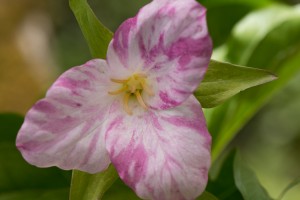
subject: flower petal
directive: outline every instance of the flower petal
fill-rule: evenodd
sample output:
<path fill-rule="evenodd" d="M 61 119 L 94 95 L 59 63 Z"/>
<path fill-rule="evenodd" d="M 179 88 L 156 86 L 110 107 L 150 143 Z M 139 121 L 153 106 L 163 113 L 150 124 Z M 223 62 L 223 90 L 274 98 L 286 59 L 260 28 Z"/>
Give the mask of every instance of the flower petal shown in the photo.
<path fill-rule="evenodd" d="M 116 32 L 112 41 L 109 46 L 107 57 L 110 66 L 116 78 L 123 78 L 133 73 L 143 73 L 147 75 L 151 86 L 156 96 L 143 96 L 151 107 L 161 109 L 167 109 L 181 104 L 194 91 L 201 81 L 209 63 L 212 51 L 212 42 L 209 35 L 206 24 L 206 9 L 194 0 L 161 0 L 159 1 L 153 1 L 141 9 L 136 17 L 129 19 L 122 24 Z"/>
<path fill-rule="evenodd" d="M 191 96 L 181 105 L 173 109 L 168 110 L 152 111 L 145 112 L 141 111 L 131 116 L 125 116 L 121 113 L 116 111 L 110 113 L 109 118 L 104 125 L 106 145 L 111 160 L 123 181 L 136 191 L 139 196 L 144 199 L 169 200 L 194 199 L 203 191 L 207 183 L 208 169 L 210 165 L 210 150 L 211 138 L 207 130 L 201 107 L 195 97 Z"/>
<path fill-rule="evenodd" d="M 106 85 L 110 83 L 105 74 L 107 67 L 106 60 L 92 60 L 81 66 L 72 68 L 59 77 L 58 79 L 48 91 L 46 97 L 35 104 L 26 115 L 25 120 L 18 134 L 16 143 L 24 158 L 31 164 L 41 167 L 57 166 L 63 169 L 77 169 L 93 173 L 103 170 L 109 165 L 110 161 L 104 143 L 104 134 L 102 134 L 102 125 L 112 100 L 106 90 Z"/>

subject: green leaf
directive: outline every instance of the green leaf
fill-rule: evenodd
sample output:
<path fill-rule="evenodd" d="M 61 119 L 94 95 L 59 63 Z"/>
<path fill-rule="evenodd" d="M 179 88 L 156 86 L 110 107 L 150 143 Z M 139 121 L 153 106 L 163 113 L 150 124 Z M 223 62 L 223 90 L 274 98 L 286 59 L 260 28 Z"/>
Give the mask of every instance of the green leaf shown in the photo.
<path fill-rule="evenodd" d="M 291 7 L 283 5 L 278 5 L 270 7 L 254 12 L 245 17 L 233 30 L 232 37 L 228 44 L 229 49 L 228 50 L 227 57 L 231 62 L 236 63 L 243 65 L 257 67 L 269 68 L 273 66 L 267 65 L 262 65 L 257 63 L 262 62 L 269 65 L 270 61 L 266 58 L 274 59 L 280 51 L 284 51 L 286 50 L 281 48 L 286 48 L 288 44 L 296 45 L 290 42 L 294 40 L 299 40 L 296 37 L 295 39 L 298 29 L 291 26 L 292 32 L 285 32 L 289 30 L 286 27 L 285 30 L 281 29 L 279 33 L 275 30 L 294 20 L 299 21 L 300 13 L 300 9 L 296 7 Z M 272 38 L 274 47 L 264 44 L 267 39 L 268 40 Z M 261 47 L 265 50 L 262 52 L 257 52 Z M 292 37 L 288 37 L 290 33 Z"/>
<path fill-rule="evenodd" d="M 92 56 L 96 58 L 105 58 L 108 45 L 113 35 L 98 19 L 88 4 L 86 0 L 69 0 L 70 6 L 76 18 L 86 40 L 90 49 Z M 106 171 L 96 174 L 89 174 L 84 172 L 73 170 L 72 180 L 70 194 L 70 200 L 94 200 L 101 198 L 105 192 L 117 178 L 118 176 L 115 169 L 111 165 Z"/>
<path fill-rule="evenodd" d="M 75 16 L 86 40 L 90 49 L 91 53 L 94 58 L 105 58 L 108 45 L 112 37 L 113 33 L 110 31 L 99 21 L 87 2 L 87 0 L 69 0 L 69 5 Z"/>
<path fill-rule="evenodd" d="M 90 174 L 83 172 L 75 170 L 73 170 L 72 180 L 70 194 L 70 200 L 96 200 L 101 199 L 101 198 L 106 191 L 113 183 L 118 177 L 118 175 L 115 169 L 111 164 L 108 169 L 103 172 L 96 174 Z"/>
<path fill-rule="evenodd" d="M 269 99 L 284 87 L 284 86 L 300 69 L 299 65 L 300 61 L 300 9 L 296 7 L 295 8 L 283 6 L 281 7 L 277 6 L 268 8 L 252 14 L 247 17 L 237 25 L 232 39 L 228 46 L 227 60 L 241 64 L 254 67 L 260 67 L 273 72 L 279 77 L 279 79 L 263 86 L 249 89 L 246 91 L 237 95 L 229 101 L 224 104 L 209 111 L 207 120 L 209 129 L 214 139 L 212 150 L 213 160 L 215 160 L 243 126 L 247 123 L 262 106 L 267 103 Z"/>
<path fill-rule="evenodd" d="M 114 183 L 103 196 L 102 200 L 122 200 L 126 199 L 135 200 L 141 200 L 128 186 L 123 183 L 123 182 L 119 177 L 118 180 L 114 182 Z M 214 195 L 207 191 L 204 191 L 201 195 L 201 196 L 196 199 L 199 200 L 218 200 L 218 198 L 214 196 Z"/>
<path fill-rule="evenodd" d="M 245 164 L 241 158 L 241 156 L 238 152 L 235 157 L 234 164 L 234 177 L 236 185 L 243 196 L 245 200 L 272 200 L 272 199 L 268 194 L 266 190 L 262 187 L 254 172 Z"/>
<path fill-rule="evenodd" d="M 292 181 L 281 193 L 277 199 L 280 200 L 282 200 L 288 191 L 289 191 L 296 186 L 298 186 L 300 183 L 300 177 L 298 177 Z"/>
<path fill-rule="evenodd" d="M 126 199 L 135 200 L 141 200 L 128 186 L 124 184 L 122 180 L 119 177 L 118 179 L 108 190 L 104 195 L 102 199 L 103 200 L 122 200 Z M 201 195 L 201 196 L 196 199 L 199 200 L 217 200 L 219 199 L 209 192 L 205 191 L 204 191 Z"/>
<path fill-rule="evenodd" d="M 238 93 L 248 88 L 262 84 L 276 79 L 276 76 L 269 72 L 268 71 L 254 68 L 244 67 L 227 63 L 220 62 L 211 60 L 208 70 L 206 73 L 204 78 L 199 87 L 194 94 L 204 108 L 209 108 L 214 107 L 222 103 L 226 100 Z"/>
<path fill-rule="evenodd" d="M 17 149 L 15 145 L 15 140 L 17 133 L 23 122 L 23 118 L 17 115 L 11 114 L 0 114 L 0 128 L 1 132 L 0 143 L 0 197 L 1 200 L 11 199 L 13 200 L 24 199 L 37 200 L 42 198 L 43 199 L 54 199 L 63 200 L 63 197 L 68 197 L 69 184 L 70 178 L 69 173 L 58 169 L 59 168 L 51 168 L 43 169 L 35 167 L 29 164 L 22 158 L 21 154 Z"/>
<path fill-rule="evenodd" d="M 269 5 L 272 1 L 273 0 L 262 0 L 258 1 L 248 0 L 198 0 L 199 2 L 205 6 L 210 9 L 212 7 L 222 5 L 230 5 L 234 3 L 241 4 L 253 5 L 253 6 L 257 7 Z"/>
<path fill-rule="evenodd" d="M 125 185 L 123 181 L 119 178 L 118 178 L 109 189 L 105 193 L 102 199 L 103 200 L 122 200 L 126 199 L 135 200 L 142 200 L 126 185 Z"/>
<path fill-rule="evenodd" d="M 201 194 L 202 195 L 195 200 L 217 200 L 219 199 L 212 194 L 206 191 L 205 191 Z"/>
<path fill-rule="evenodd" d="M 214 164 L 210 170 L 210 174 L 213 171 L 215 171 L 214 177 L 210 178 L 206 189 L 207 191 L 213 194 L 218 198 L 223 200 L 242 199 L 241 193 L 238 190 L 235 184 L 234 177 L 233 167 L 234 159 L 236 152 L 237 151 L 232 151 L 223 155 L 222 159 L 220 159 L 218 165 Z"/>

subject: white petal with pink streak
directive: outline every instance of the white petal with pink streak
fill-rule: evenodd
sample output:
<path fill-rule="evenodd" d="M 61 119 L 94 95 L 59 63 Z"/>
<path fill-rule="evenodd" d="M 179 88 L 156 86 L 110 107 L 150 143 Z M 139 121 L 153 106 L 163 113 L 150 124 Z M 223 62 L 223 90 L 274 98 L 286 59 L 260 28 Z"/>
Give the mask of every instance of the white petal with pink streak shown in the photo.
<path fill-rule="evenodd" d="M 148 96 L 144 94 L 145 101 L 152 107 L 158 109 L 165 109 L 174 107 L 181 104 L 194 91 L 201 81 L 209 63 L 212 51 L 212 42 L 209 35 L 206 24 L 206 9 L 194 0 L 162 0 L 160 1 L 156 0 L 143 7 L 135 17 L 127 20 L 122 24 L 116 32 L 109 46 L 107 57 L 114 78 L 125 78 L 131 74 L 136 73 L 142 73 L 148 76 L 149 81 L 155 94 L 154 96 Z"/>
<path fill-rule="evenodd" d="M 121 178 L 128 185 L 142 198 L 146 199 L 165 200 L 170 200 L 193 199 L 203 192 L 207 182 L 208 171 L 210 164 L 210 150 L 211 138 L 207 130 L 204 117 L 200 105 L 195 97 L 191 96 L 181 105 L 175 108 L 169 110 L 151 111 L 146 112 L 142 110 L 139 111 L 135 110 L 134 116 L 126 116 L 117 111 L 118 109 L 111 110 L 109 117 L 104 126 L 105 132 L 106 147 L 110 155 L 110 159 L 116 168 Z M 118 108 L 118 105 L 113 106 Z"/>
<path fill-rule="evenodd" d="M 24 158 L 31 164 L 41 167 L 57 166 L 63 169 L 77 169 L 93 173 L 103 170 L 109 165 L 110 161 L 104 143 L 104 135 L 102 132 L 102 125 L 113 99 L 107 93 L 106 89 L 110 82 L 106 76 L 107 65 L 105 60 L 92 60 L 81 66 L 72 68 L 59 77 L 58 79 L 48 91 L 46 97 L 36 103 L 26 115 L 24 123 L 19 132 L 16 143 Z"/>

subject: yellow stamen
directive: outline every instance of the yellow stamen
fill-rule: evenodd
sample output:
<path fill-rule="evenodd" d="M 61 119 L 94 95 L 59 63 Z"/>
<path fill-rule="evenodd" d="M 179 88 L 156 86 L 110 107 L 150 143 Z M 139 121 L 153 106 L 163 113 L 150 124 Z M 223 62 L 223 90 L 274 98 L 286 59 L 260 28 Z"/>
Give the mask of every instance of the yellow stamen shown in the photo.
<path fill-rule="evenodd" d="M 112 82 L 119 83 L 127 83 L 128 81 L 128 79 L 116 79 L 112 78 L 110 79 Z"/>
<path fill-rule="evenodd" d="M 129 107 L 128 102 L 129 104 L 129 99 L 131 95 L 130 93 L 126 93 L 124 96 L 123 101 L 123 106 L 125 111 L 130 115 L 132 115 L 132 112 L 130 108 Z"/>
<path fill-rule="evenodd" d="M 113 91 L 109 91 L 108 94 L 115 95 L 120 94 L 126 91 L 127 91 L 128 87 L 127 86 L 123 86 L 123 87 L 117 90 Z"/>
<path fill-rule="evenodd" d="M 133 113 L 131 107 L 130 109 L 129 101 L 131 100 L 131 96 L 132 96 L 137 100 L 141 107 L 142 107 L 147 110 L 148 106 L 143 99 L 141 95 L 142 92 L 147 95 L 151 96 L 155 95 L 152 89 L 148 84 L 147 80 L 147 76 L 144 74 L 136 73 L 126 79 L 119 79 L 111 78 L 110 80 L 115 83 L 121 84 L 120 88 L 114 91 L 109 91 L 108 94 L 115 95 L 123 94 L 124 95 L 122 100 L 123 104 L 123 107 L 124 111 L 130 115 L 134 114 Z"/>
<path fill-rule="evenodd" d="M 143 99 L 138 89 L 135 93 L 134 93 L 139 103 L 144 109 L 148 109 L 148 107 L 143 100 Z"/>

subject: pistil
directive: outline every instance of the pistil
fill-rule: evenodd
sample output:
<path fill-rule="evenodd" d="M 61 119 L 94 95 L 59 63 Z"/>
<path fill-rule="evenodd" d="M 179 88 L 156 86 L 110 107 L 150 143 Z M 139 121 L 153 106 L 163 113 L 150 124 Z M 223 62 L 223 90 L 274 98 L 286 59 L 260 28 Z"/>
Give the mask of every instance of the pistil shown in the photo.
<path fill-rule="evenodd" d="M 130 115 L 132 115 L 132 112 L 128 104 L 129 103 L 129 99 L 131 95 L 130 93 L 126 93 L 124 96 L 123 101 L 123 107 L 126 112 Z"/>
<path fill-rule="evenodd" d="M 148 107 L 145 103 L 139 91 L 138 90 L 134 93 L 139 103 L 144 109 L 148 109 Z"/>
<path fill-rule="evenodd" d="M 125 84 L 124 86 L 117 90 L 113 91 L 111 91 L 107 92 L 111 95 L 115 95 L 120 94 L 128 90 L 128 88 Z"/>

